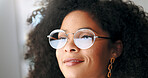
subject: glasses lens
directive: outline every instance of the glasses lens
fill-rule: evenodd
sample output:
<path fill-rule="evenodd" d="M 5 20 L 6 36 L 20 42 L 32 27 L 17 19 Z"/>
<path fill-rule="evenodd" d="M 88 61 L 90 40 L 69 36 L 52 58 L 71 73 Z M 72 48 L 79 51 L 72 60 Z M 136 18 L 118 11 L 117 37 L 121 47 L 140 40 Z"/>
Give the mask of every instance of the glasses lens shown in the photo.
<path fill-rule="evenodd" d="M 82 29 L 77 32 L 76 33 L 74 39 L 74 43 L 75 41 L 76 46 L 82 49 L 87 49 L 91 47 L 93 45 L 94 41 L 94 34 L 91 30 L 87 29 Z"/>
<path fill-rule="evenodd" d="M 52 47 L 56 49 L 60 49 L 61 48 L 66 44 L 67 40 L 67 38 L 65 32 L 62 30 L 55 30 L 53 31 L 52 31 L 49 37 L 49 42 Z"/>

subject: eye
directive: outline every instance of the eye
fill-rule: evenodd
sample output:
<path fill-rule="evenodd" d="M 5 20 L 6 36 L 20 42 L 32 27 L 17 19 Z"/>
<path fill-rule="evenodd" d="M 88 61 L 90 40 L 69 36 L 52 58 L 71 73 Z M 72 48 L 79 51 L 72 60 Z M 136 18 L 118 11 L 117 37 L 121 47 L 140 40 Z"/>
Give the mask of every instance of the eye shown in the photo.
<path fill-rule="evenodd" d="M 81 38 L 87 39 L 88 38 L 92 38 L 92 36 L 87 35 L 83 35 Z"/>
<path fill-rule="evenodd" d="M 68 39 L 67 38 L 65 34 L 60 34 L 59 36 L 58 34 L 58 39 L 62 39 L 60 40 L 64 39 Z"/>
<path fill-rule="evenodd" d="M 57 39 L 66 39 L 66 37 L 60 37 Z"/>

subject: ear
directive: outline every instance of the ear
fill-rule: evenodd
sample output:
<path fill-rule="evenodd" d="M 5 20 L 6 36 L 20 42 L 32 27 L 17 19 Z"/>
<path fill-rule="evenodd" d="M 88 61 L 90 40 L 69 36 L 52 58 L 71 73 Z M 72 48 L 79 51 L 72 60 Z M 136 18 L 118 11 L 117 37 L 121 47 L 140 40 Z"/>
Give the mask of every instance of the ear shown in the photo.
<path fill-rule="evenodd" d="M 121 40 L 118 40 L 114 43 L 113 43 L 112 56 L 113 57 L 117 58 L 118 57 L 121 55 L 123 49 L 123 45 Z"/>

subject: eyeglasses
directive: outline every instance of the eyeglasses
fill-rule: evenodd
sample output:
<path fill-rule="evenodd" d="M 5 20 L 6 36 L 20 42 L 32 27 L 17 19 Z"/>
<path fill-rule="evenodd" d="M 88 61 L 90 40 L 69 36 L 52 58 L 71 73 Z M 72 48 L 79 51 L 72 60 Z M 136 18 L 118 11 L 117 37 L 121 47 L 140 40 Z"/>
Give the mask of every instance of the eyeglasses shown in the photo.
<path fill-rule="evenodd" d="M 68 35 L 70 34 L 74 34 L 74 42 L 77 47 L 81 49 L 87 49 L 91 47 L 94 43 L 96 38 L 110 39 L 110 37 L 107 37 L 95 36 L 95 34 L 92 30 L 88 29 L 81 29 L 77 31 L 75 32 L 77 33 L 71 33 L 65 34 L 67 33 L 63 30 L 57 29 L 55 30 L 54 30 L 49 34 L 51 35 L 46 36 L 49 38 L 49 42 L 51 46 L 55 49 L 59 49 L 65 46 L 68 40 Z"/>

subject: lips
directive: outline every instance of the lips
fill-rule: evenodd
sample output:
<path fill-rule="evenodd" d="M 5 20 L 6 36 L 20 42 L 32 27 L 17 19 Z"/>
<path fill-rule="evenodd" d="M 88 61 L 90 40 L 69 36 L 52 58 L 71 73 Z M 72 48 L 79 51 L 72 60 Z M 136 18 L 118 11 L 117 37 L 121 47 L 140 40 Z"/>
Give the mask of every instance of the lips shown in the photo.
<path fill-rule="evenodd" d="M 73 66 L 81 63 L 85 61 L 84 60 L 73 58 L 67 58 L 69 59 L 65 59 L 63 63 L 67 66 Z"/>

